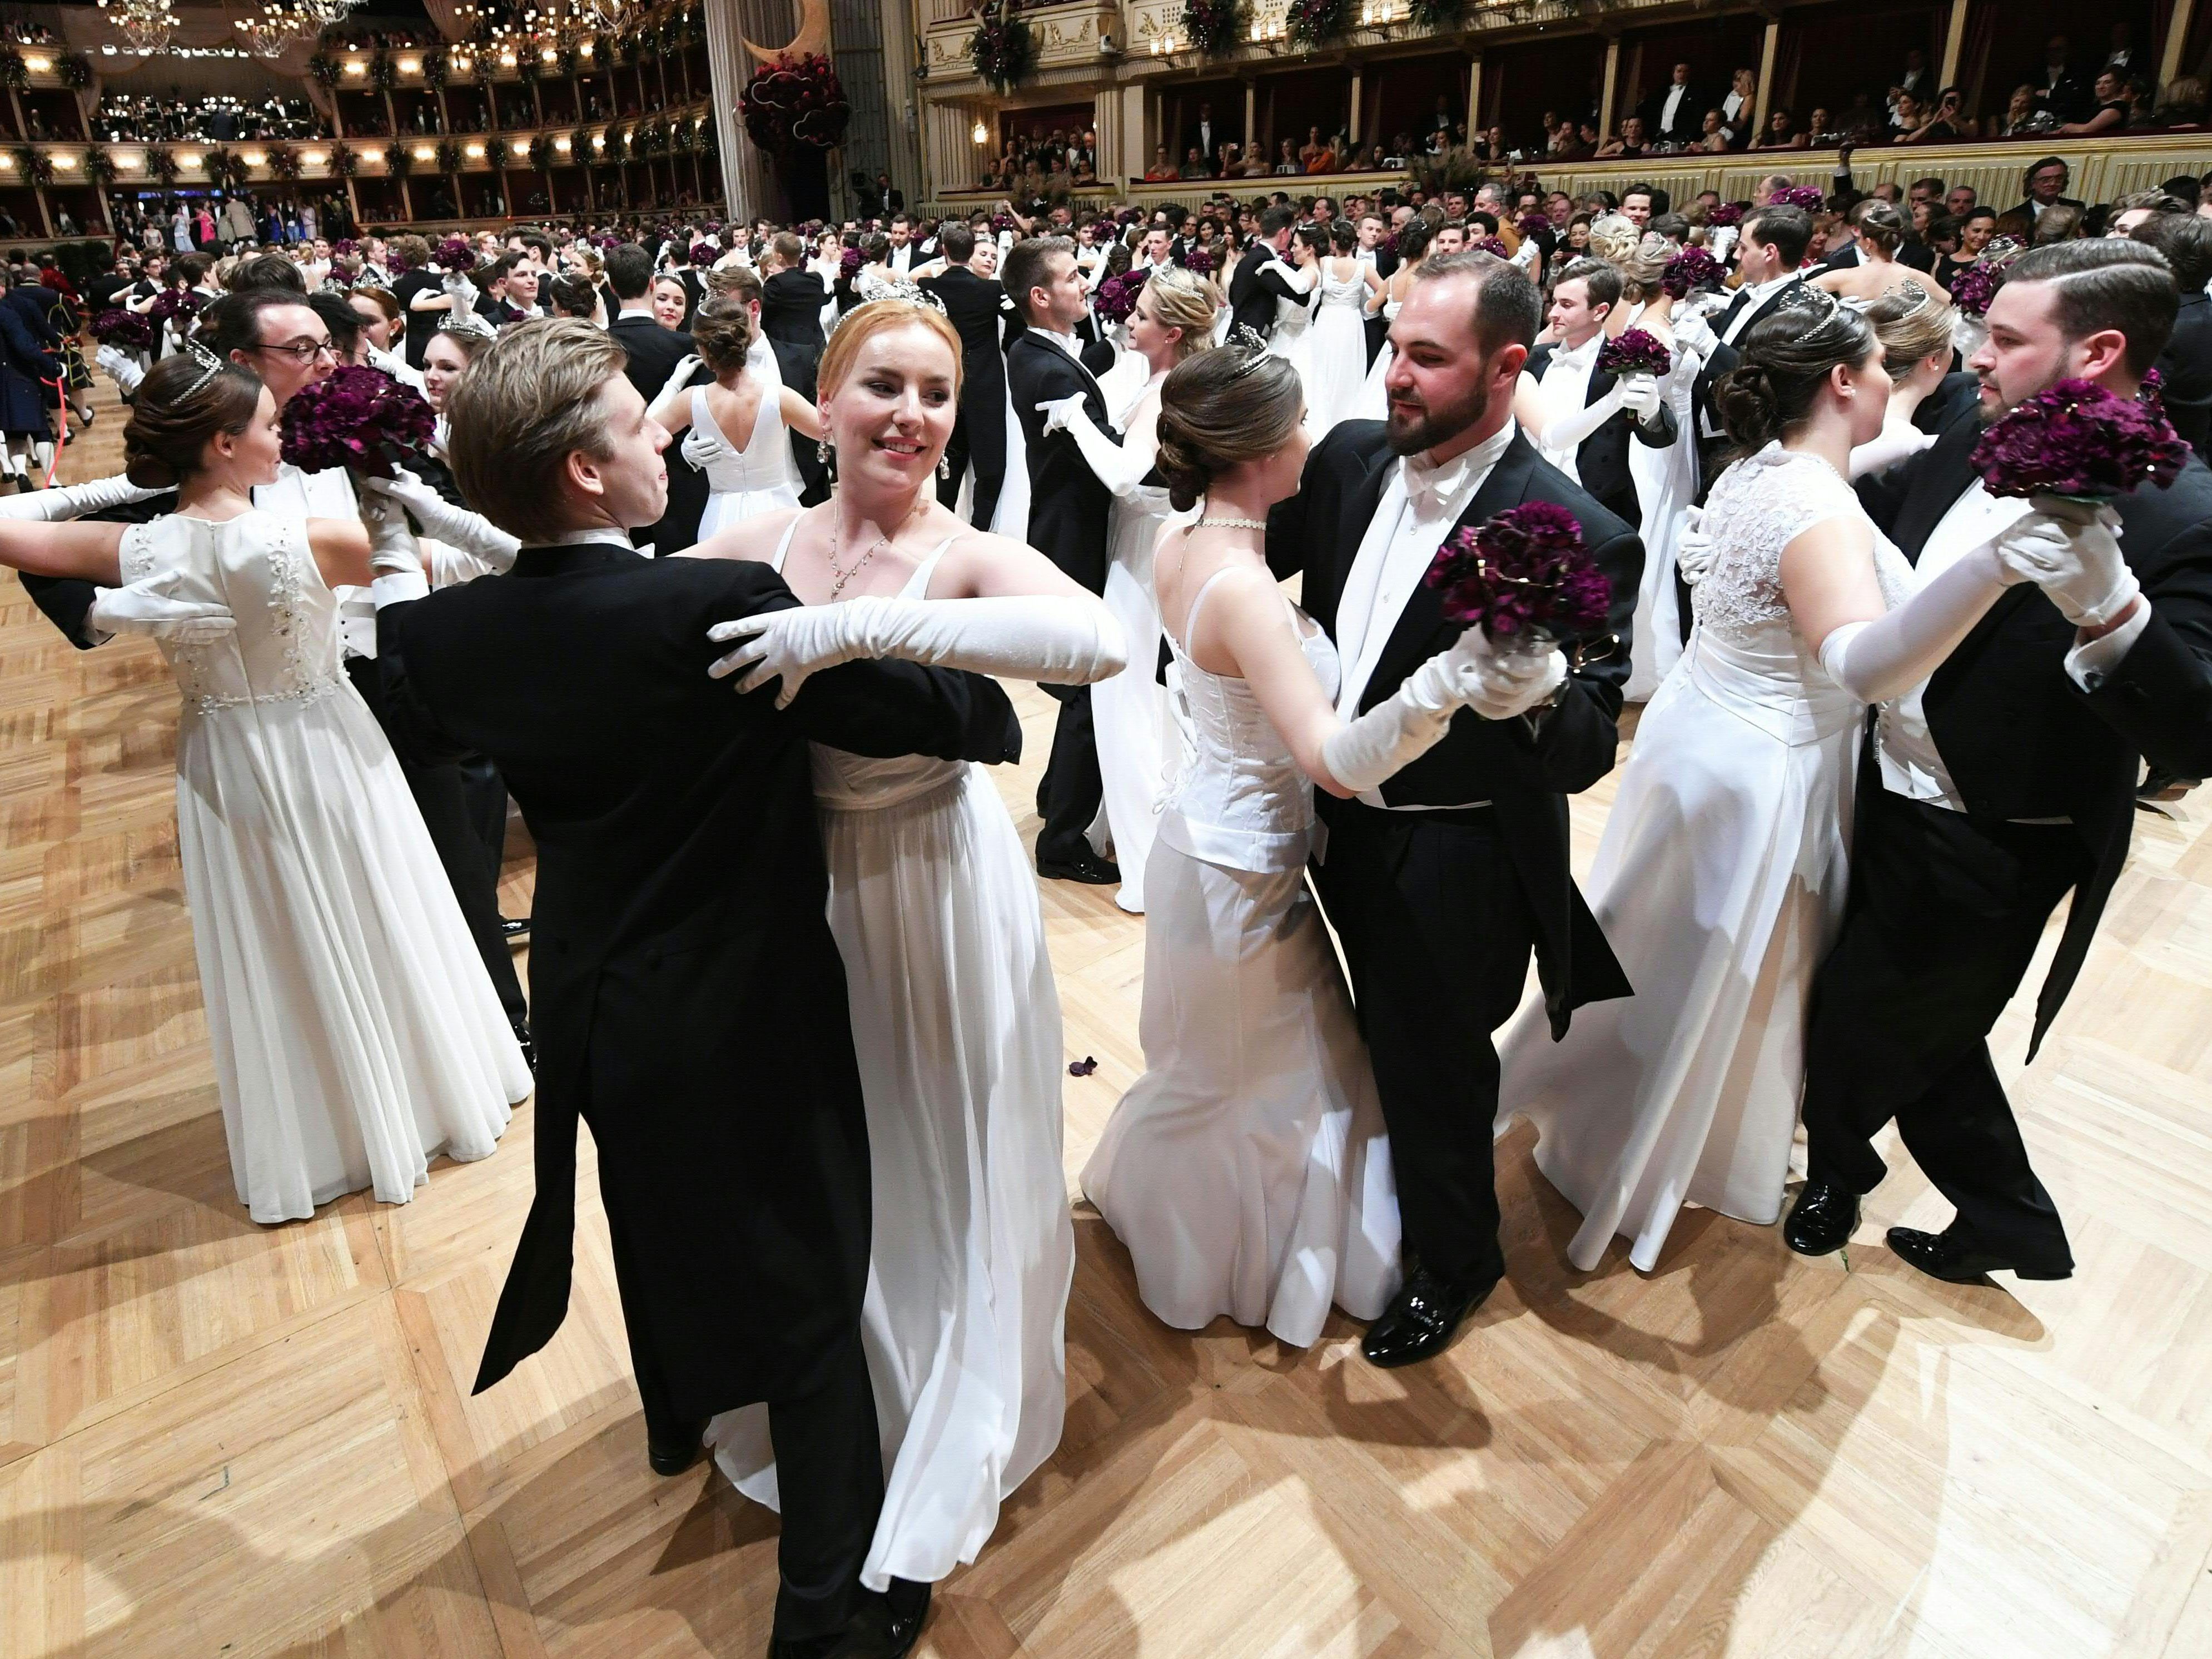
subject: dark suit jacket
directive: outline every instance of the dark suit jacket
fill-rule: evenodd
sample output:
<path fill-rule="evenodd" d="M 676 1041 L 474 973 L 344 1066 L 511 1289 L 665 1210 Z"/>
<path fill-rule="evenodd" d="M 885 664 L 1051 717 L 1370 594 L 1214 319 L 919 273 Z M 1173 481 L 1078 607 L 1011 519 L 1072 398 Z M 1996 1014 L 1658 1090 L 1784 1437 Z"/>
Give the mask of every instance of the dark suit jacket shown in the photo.
<path fill-rule="evenodd" d="M 626 374 L 649 404 L 657 398 L 678 362 L 694 350 L 690 334 L 666 329 L 648 317 L 635 314 L 616 318 L 609 332 L 623 347 L 627 356 Z M 668 477 L 668 507 L 662 520 L 636 532 L 639 545 L 652 544 L 660 556 L 667 556 L 695 545 L 709 490 L 704 474 L 683 458 L 680 445 L 672 444 L 664 454 Z M 710 377 L 702 368 L 693 378 L 696 384 Z"/>
<path fill-rule="evenodd" d="M 1631 435 L 1647 447 L 1666 448 L 1678 439 L 1678 425 L 1671 408 L 1662 400 L 1658 408 L 1656 426 L 1647 429 L 1624 410 L 1617 412 L 1577 447 L 1575 467 L 1583 489 L 1631 526 L 1640 526 L 1640 508 L 1629 461 Z M 1589 375 L 1584 408 L 1595 403 L 1613 391 L 1618 381 L 1612 372 L 1594 368 Z M 1554 343 L 1534 347 L 1527 362 L 1527 371 L 1540 381 L 1558 349 Z"/>
<path fill-rule="evenodd" d="M 1699 462 L 1698 498 L 1700 502 L 1732 453 L 1732 444 L 1722 429 L 1712 401 L 1712 387 L 1720 377 L 1741 365 L 1741 356 L 1733 344 L 1721 343 L 1693 382 L 1692 406 Z M 1797 284 L 1792 283 L 1780 287 L 1759 303 L 1736 337 L 1740 339 L 1761 319 L 1771 313 L 1791 293 Z M 1716 336 L 1722 334 L 1747 301 L 1741 290 L 1728 307 L 1710 319 Z"/>
<path fill-rule="evenodd" d="M 2195 457 L 2168 490 L 2148 485 L 2115 502 L 2122 523 L 2121 544 L 2151 606 L 2150 623 L 2125 657 L 2092 691 L 2083 692 L 2062 666 L 2076 634 L 2037 586 L 2010 588 L 1931 677 L 1923 702 L 1931 735 L 1972 817 L 1982 820 L 2069 817 L 2083 840 L 2084 862 L 2063 934 L 2039 1000 L 2033 1042 L 2039 1043 L 2073 984 L 2129 846 L 2140 757 L 2185 778 L 2212 775 L 2212 472 Z M 1970 458 L 1982 427 L 1971 414 L 1946 429 L 1932 449 L 1857 486 L 1861 499 L 1876 522 L 1916 563 L 1930 532 L 1975 477 Z"/>
<path fill-rule="evenodd" d="M 2025 199 L 2011 210 L 2027 218 L 2032 229 L 2035 217 L 2033 205 L 2031 201 Z M 2085 205 L 2081 200 L 2063 196 L 2057 198 L 2054 205 L 2069 207 L 2081 210 Z"/>
<path fill-rule="evenodd" d="M 1023 430 L 1031 485 L 1027 539 L 1071 578 L 1094 592 L 1104 592 L 1110 494 L 1085 461 L 1072 434 L 1064 429 L 1046 436 L 1038 403 L 1080 393 L 1085 411 L 1101 430 L 1114 434 L 1097 383 L 1063 349 L 1032 330 L 1025 330 L 1007 349 L 1006 377 L 1015 413 Z"/>
<path fill-rule="evenodd" d="M 2178 434 L 2203 458 L 2208 457 L 2208 441 L 2212 441 L 2212 302 L 2202 290 L 2182 294 L 2172 337 L 2156 364 L 2161 380 L 2161 393 L 2170 419 Z"/>
<path fill-rule="evenodd" d="M 1648 100 L 1643 112 L 1647 132 L 1653 140 L 1668 140 L 1680 144 L 1700 136 L 1703 118 L 1707 109 L 1717 106 L 1721 100 L 1709 96 L 1693 83 L 1685 88 L 1685 94 L 1678 103 L 1673 125 L 1669 127 L 1662 122 L 1667 100 L 1673 88 L 1671 78 Z"/>
<path fill-rule="evenodd" d="M 1537 961 L 1554 1032 L 1565 1030 L 1571 1009 L 1583 1003 L 1631 994 L 1626 980 L 1569 872 L 1567 795 L 1586 789 L 1612 769 L 1644 549 L 1635 531 L 1544 460 L 1524 435 L 1516 435 L 1470 503 L 1459 526 L 1474 526 L 1528 500 L 1556 502 L 1573 512 L 1613 590 L 1607 627 L 1619 643 L 1570 674 L 1561 704 L 1538 718 L 1491 722 L 1462 709 L 1441 743 L 1380 786 L 1391 805 L 1488 800 L 1536 912 Z M 1304 572 L 1303 605 L 1334 636 L 1344 583 L 1381 497 L 1393 459 L 1381 422 L 1340 422 L 1309 457 L 1298 493 L 1270 513 L 1267 539 L 1269 565 L 1279 579 Z M 1360 713 L 1395 693 L 1407 674 L 1456 639 L 1461 630 L 1444 618 L 1436 589 L 1418 585 L 1395 624 L 1359 702 Z M 1354 805 L 1317 795 L 1317 810 L 1328 822 Z"/>
<path fill-rule="evenodd" d="M 767 336 L 808 347 L 818 356 L 825 343 L 819 313 L 831 295 L 819 276 L 811 271 L 799 269 L 780 270 L 763 282 L 762 327 Z"/>
<path fill-rule="evenodd" d="M 868 1150 L 840 956 L 825 923 L 827 884 L 810 782 L 807 738 L 878 756 L 912 751 L 1001 762 L 1018 756 L 1019 732 L 1006 696 L 987 679 L 892 662 L 852 663 L 811 678 L 787 711 L 707 677 L 711 623 L 796 603 L 764 563 L 645 559 L 601 544 L 522 550 L 510 575 L 456 586 L 380 612 L 378 665 L 396 742 L 425 759 L 481 750 L 500 767 L 538 844 L 532 986 L 538 1053 L 535 1197 L 487 1340 L 479 1392 L 549 1341 L 565 1317 L 571 1273 L 577 1121 L 591 1124 L 632 1347 L 652 1358 L 682 1417 L 800 1393 L 857 1324 L 870 1250 Z"/>
<path fill-rule="evenodd" d="M 789 435 L 795 466 L 802 483 L 801 503 L 811 507 L 830 499 L 830 481 L 827 466 L 821 457 L 817 441 L 793 430 Z M 817 395 L 818 355 L 791 342 L 772 339 L 768 342 L 775 353 L 783 383 L 811 403 Z"/>
<path fill-rule="evenodd" d="M 1228 295 L 1234 324 L 1253 327 L 1263 338 L 1271 337 L 1277 316 L 1277 301 L 1283 299 L 1304 299 L 1279 270 L 1268 268 L 1276 257 L 1272 247 L 1263 242 L 1255 242 L 1240 259 L 1231 276 Z"/>
<path fill-rule="evenodd" d="M 1003 285 L 978 276 L 965 266 L 952 266 L 939 276 L 927 279 L 919 286 L 940 300 L 963 345 L 963 405 L 985 398 L 995 403 L 1003 398 L 1006 383 L 1006 359 L 1000 338 L 1000 301 L 1006 297 Z"/>
<path fill-rule="evenodd" d="M 1911 422 L 1919 431 L 1939 435 L 1957 421 L 1979 406 L 1980 380 L 1976 374 L 1955 371 L 1947 376 L 1916 410 Z"/>

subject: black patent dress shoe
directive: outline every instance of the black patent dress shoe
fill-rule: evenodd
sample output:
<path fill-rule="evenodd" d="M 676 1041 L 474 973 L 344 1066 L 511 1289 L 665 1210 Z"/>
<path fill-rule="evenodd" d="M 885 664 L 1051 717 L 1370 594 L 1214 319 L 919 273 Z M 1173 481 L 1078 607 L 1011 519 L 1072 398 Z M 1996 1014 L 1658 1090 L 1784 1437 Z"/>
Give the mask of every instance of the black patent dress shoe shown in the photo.
<path fill-rule="evenodd" d="M 704 1419 L 675 1426 L 659 1435 L 648 1430 L 648 1463 L 655 1474 L 664 1476 L 679 1475 L 695 1465 L 704 1454 L 703 1437 L 707 1425 Z"/>
<path fill-rule="evenodd" d="M 1120 883 L 1121 876 L 1117 865 L 1086 850 L 1069 859 L 1039 859 L 1036 866 L 1039 876 L 1045 878 L 1073 881 L 1090 884 L 1109 884 Z"/>
<path fill-rule="evenodd" d="M 888 1595 L 870 1596 L 842 1630 L 825 1637 L 771 1639 L 769 1659 L 900 1659 L 912 1650 L 927 1620 L 930 1601 L 930 1585 L 895 1579 Z"/>
<path fill-rule="evenodd" d="M 513 1032 L 520 1048 L 523 1058 L 534 1076 L 538 1068 L 538 1056 L 532 1030 L 526 1019 L 518 1019 L 512 1022 Z"/>
<path fill-rule="evenodd" d="M 1784 1225 L 1784 1242 L 1795 1252 L 1812 1257 L 1833 1253 L 1847 1244 L 1860 1219 L 1860 1196 L 1835 1182 L 1808 1181 L 1802 1190 Z"/>
<path fill-rule="evenodd" d="M 1451 1341 L 1462 1321 L 1485 1300 L 1498 1281 L 1496 1276 L 1474 1287 L 1462 1287 L 1422 1267 L 1414 1267 L 1383 1315 L 1370 1325 L 1362 1343 L 1365 1358 L 1380 1368 L 1394 1368 L 1419 1363 L 1443 1352 Z"/>
<path fill-rule="evenodd" d="M 1893 1251 L 1902 1260 L 1922 1273 L 1948 1283 L 1978 1284 L 1991 1272 L 2008 1271 L 2022 1279 L 2054 1280 L 2071 1278 L 2071 1264 L 2056 1267 L 2025 1263 L 1981 1245 L 1955 1225 L 1940 1235 L 1900 1227 L 1889 1228 L 1886 1239 Z"/>
<path fill-rule="evenodd" d="M 503 936 L 509 944 L 520 939 L 529 937 L 532 922 L 529 917 L 517 918 L 502 917 L 500 922 Z"/>

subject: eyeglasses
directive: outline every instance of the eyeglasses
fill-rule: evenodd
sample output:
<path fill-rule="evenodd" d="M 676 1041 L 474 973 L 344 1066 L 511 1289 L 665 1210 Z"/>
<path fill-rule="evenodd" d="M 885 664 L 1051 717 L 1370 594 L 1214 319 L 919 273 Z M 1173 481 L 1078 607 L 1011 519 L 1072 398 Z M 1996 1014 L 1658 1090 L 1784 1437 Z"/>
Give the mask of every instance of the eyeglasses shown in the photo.
<path fill-rule="evenodd" d="M 317 342 L 301 342 L 290 344 L 258 344 L 246 349 L 256 352 L 273 352 L 286 356 L 302 366 L 313 363 L 318 357 L 328 354 L 334 363 L 340 360 L 340 352 L 333 341 L 327 337 Z"/>

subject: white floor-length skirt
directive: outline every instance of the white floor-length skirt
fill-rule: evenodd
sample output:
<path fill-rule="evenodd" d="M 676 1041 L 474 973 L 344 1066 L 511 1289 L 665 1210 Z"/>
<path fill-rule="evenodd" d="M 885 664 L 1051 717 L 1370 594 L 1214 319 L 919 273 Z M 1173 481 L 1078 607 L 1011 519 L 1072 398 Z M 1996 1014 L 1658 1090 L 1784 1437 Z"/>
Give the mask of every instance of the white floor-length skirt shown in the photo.
<path fill-rule="evenodd" d="M 1103 854 L 1109 847 L 1122 877 L 1115 902 L 1125 913 L 1145 913 L 1145 874 L 1171 757 L 1176 753 L 1165 690 L 1158 678 L 1162 628 L 1153 583 L 1154 550 L 1160 527 L 1169 518 L 1168 491 L 1147 486 L 1134 501 L 1116 498 L 1109 512 L 1109 559 L 1103 599 L 1128 641 L 1127 667 L 1091 689 L 1103 791 L 1100 819 L 1091 837 Z"/>
<path fill-rule="evenodd" d="M 703 541 L 719 532 L 757 516 L 797 508 L 800 505 L 799 492 L 794 483 L 781 483 L 769 488 L 712 492 L 702 513 L 698 539 Z"/>
<path fill-rule="evenodd" d="M 1358 307 L 1326 299 L 1316 308 L 1310 328 L 1310 356 L 1307 386 L 1309 403 L 1308 434 L 1316 442 L 1340 422 L 1355 416 L 1370 370 L 1366 357 L 1364 311 Z"/>
<path fill-rule="evenodd" d="M 878 1590 L 893 1577 L 934 1583 L 975 1558 L 996 1526 L 1000 1505 L 1058 1447 L 1066 1406 L 1064 1326 L 1075 1254 L 1061 1161 L 1062 1026 L 1034 877 L 1020 840 L 987 771 L 964 764 L 917 780 L 918 793 L 851 808 L 824 802 L 822 819 L 830 884 L 829 920 L 846 965 L 872 1169 L 872 1252 L 861 1331 L 875 1392 L 886 1472 L 886 1498 L 861 1579 Z M 774 1508 L 778 1501 L 764 1407 L 752 1406 L 715 1418 L 708 1435 L 721 1468 L 746 1495 Z M 877 771 L 914 763 L 859 763 Z"/>
<path fill-rule="evenodd" d="M 1378 1317 L 1400 1283 L 1400 1224 L 1389 1148 L 1370 1064 L 1331 942 L 1305 884 L 1304 867 L 1258 873 L 1204 861 L 1162 840 L 1147 865 L 1146 960 L 1140 1030 L 1148 1069 L 1118 1104 L 1081 1177 L 1082 1188 L 1130 1250 L 1143 1301 L 1173 1328 L 1197 1330 L 1223 1314 L 1301 1347 L 1318 1340 L 1333 1304 L 1359 1320 Z"/>
<path fill-rule="evenodd" d="M 1683 651 L 1676 580 L 1676 544 L 1682 514 L 1693 502 L 1698 484 L 1693 388 L 1699 360 L 1678 349 L 1674 367 L 1661 389 L 1673 407 L 1680 433 L 1676 442 L 1662 449 L 1635 442 L 1630 445 L 1630 467 L 1640 507 L 1640 536 L 1646 551 L 1631 632 L 1632 665 L 1624 695 L 1631 701 L 1649 701 L 1672 670 Z"/>
<path fill-rule="evenodd" d="M 1567 1250 L 1576 1268 L 1594 1269 L 1616 1233 L 1630 1241 L 1632 1263 L 1651 1271 L 1680 1206 L 1692 1202 L 1757 1224 L 1778 1217 L 1802 1090 L 1805 1022 L 1814 976 L 1840 922 L 1846 888 L 1855 769 L 1864 706 L 1824 678 L 1794 698 L 1784 684 L 1808 670 L 1779 625 L 1769 652 L 1723 645 L 1703 628 L 1644 712 L 1587 887 L 1592 908 L 1636 994 L 1580 1007 L 1564 1041 L 1553 1042 L 1541 1001 L 1522 1006 L 1503 1043 L 1499 1129 L 1521 1115 L 1538 1127 L 1537 1166 L 1586 1218 Z"/>

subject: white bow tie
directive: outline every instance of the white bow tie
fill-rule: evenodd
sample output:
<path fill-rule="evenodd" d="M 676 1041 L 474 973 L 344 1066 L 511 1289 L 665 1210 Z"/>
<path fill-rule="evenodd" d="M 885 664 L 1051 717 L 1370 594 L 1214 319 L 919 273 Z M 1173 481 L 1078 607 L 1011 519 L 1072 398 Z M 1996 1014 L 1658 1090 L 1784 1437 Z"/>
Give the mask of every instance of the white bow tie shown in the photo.
<path fill-rule="evenodd" d="M 1578 368 L 1591 364 L 1603 343 L 1603 337 L 1601 333 L 1576 348 L 1559 347 L 1552 360 L 1555 366 Z"/>
<path fill-rule="evenodd" d="M 1439 467 L 1432 467 L 1417 456 L 1407 457 L 1403 462 L 1403 481 L 1410 506 L 1417 520 L 1426 521 L 1439 518 L 1447 511 L 1449 501 L 1466 481 L 1468 457 L 1463 455 Z"/>

